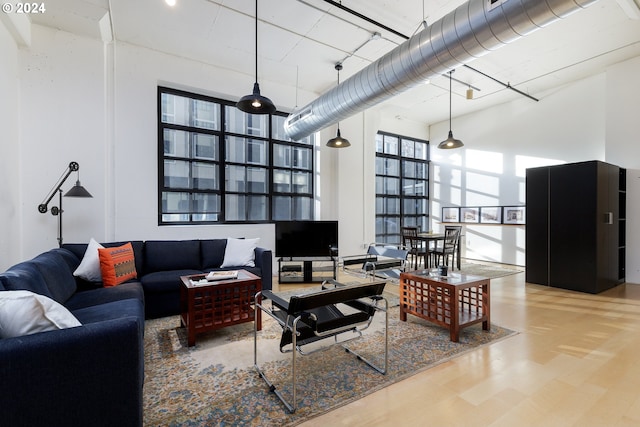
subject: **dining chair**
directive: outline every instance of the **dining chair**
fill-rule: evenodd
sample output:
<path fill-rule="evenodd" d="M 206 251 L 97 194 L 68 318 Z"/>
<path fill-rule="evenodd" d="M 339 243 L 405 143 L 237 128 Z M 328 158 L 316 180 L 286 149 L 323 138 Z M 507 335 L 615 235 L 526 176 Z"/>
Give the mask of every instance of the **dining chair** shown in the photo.
<path fill-rule="evenodd" d="M 427 267 L 427 257 L 428 251 L 427 251 L 423 241 L 418 238 L 418 227 L 401 227 L 402 237 L 402 243 L 409 252 L 411 256 L 411 261 L 410 265 L 412 269 L 417 269 L 420 263 L 420 259 L 422 258 L 425 268 Z"/>
<path fill-rule="evenodd" d="M 452 269 L 456 267 L 455 259 L 460 238 L 462 226 L 445 226 L 444 239 L 442 245 L 435 248 L 431 251 L 433 257 L 434 265 L 445 265 L 449 266 L 449 257 L 451 257 L 451 265 Z"/>

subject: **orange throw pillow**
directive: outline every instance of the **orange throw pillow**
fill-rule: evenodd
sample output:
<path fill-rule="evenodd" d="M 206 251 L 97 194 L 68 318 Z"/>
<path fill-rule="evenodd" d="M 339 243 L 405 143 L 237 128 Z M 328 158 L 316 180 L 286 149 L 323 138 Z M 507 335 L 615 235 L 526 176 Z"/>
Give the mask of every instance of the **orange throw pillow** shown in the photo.
<path fill-rule="evenodd" d="M 100 268 L 104 287 L 109 287 L 116 286 L 130 279 L 138 277 L 135 267 L 135 262 L 133 249 L 130 242 L 120 247 L 104 248 L 99 248 L 98 251 L 100 262 Z"/>

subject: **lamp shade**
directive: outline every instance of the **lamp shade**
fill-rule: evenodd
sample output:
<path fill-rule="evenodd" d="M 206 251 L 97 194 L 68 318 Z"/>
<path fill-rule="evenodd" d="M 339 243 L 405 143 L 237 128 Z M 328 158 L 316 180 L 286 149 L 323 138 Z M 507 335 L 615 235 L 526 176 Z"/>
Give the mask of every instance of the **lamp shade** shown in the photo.
<path fill-rule="evenodd" d="M 79 180 L 77 180 L 75 185 L 65 194 L 65 197 L 73 197 L 88 198 L 92 198 L 92 195 L 81 185 Z"/>
<path fill-rule="evenodd" d="M 451 130 L 450 129 L 447 139 L 439 143 L 438 148 L 441 149 L 450 149 L 459 148 L 463 146 L 464 145 L 461 140 L 456 139 L 454 138 Z"/>
<path fill-rule="evenodd" d="M 342 138 L 340 133 L 340 129 L 338 129 L 337 132 L 337 136 L 329 140 L 326 145 L 327 147 L 336 148 L 345 148 L 350 146 L 351 145 L 349 141 L 345 138 Z"/>
<path fill-rule="evenodd" d="M 252 114 L 270 114 L 276 112 L 276 107 L 270 99 L 261 95 L 260 92 L 259 84 L 255 81 L 252 94 L 243 96 L 236 104 L 237 108 L 244 112 Z"/>

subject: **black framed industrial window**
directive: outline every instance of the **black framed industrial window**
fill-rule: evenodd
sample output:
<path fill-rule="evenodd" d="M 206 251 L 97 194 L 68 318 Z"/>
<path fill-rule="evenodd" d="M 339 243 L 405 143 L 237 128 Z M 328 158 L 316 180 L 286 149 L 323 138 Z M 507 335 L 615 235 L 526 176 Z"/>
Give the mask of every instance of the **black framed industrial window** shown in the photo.
<path fill-rule="evenodd" d="M 427 230 L 429 222 L 429 168 L 430 162 L 428 141 L 379 131 L 376 136 L 376 183 L 375 187 L 376 195 L 376 242 L 395 244 L 401 244 L 401 227 L 406 226 L 415 226 L 422 230 Z"/>
<path fill-rule="evenodd" d="M 268 222 L 278 220 L 313 219 L 314 160 L 315 136 L 310 136 L 298 142 L 285 138 L 283 127 L 287 114 L 280 112 L 268 115 L 253 115 L 237 110 L 234 102 L 164 87 L 158 87 L 158 221 L 159 225 L 178 224 L 198 224 L 240 222 Z"/>

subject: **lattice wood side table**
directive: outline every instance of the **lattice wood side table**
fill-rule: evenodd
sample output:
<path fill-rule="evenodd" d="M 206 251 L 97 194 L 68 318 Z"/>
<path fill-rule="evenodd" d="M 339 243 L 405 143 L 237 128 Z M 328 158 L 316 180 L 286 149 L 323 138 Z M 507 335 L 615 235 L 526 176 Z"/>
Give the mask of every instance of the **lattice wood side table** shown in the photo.
<path fill-rule="evenodd" d="M 411 314 L 444 327 L 450 331 L 450 339 L 455 342 L 459 342 L 460 329 L 481 322 L 484 330 L 490 330 L 490 279 L 484 277 L 453 273 L 446 277 L 430 276 L 428 270 L 403 273 L 400 276 L 400 321 L 407 321 L 407 314 Z"/>
<path fill-rule="evenodd" d="M 188 346 L 195 346 L 195 339 L 197 334 L 241 323 L 254 321 L 254 295 L 261 290 L 261 278 L 245 270 L 239 270 L 237 279 L 211 281 L 203 284 L 193 283 L 205 278 L 205 274 L 185 276 L 181 276 L 181 323 L 187 328 Z M 261 330 L 262 325 L 261 318 L 261 311 L 257 309 L 257 329 Z"/>

